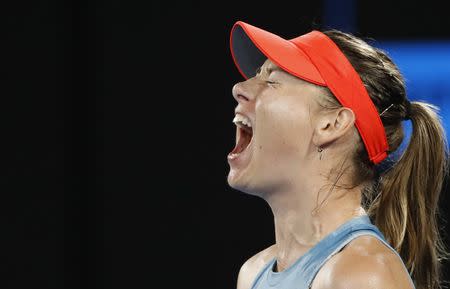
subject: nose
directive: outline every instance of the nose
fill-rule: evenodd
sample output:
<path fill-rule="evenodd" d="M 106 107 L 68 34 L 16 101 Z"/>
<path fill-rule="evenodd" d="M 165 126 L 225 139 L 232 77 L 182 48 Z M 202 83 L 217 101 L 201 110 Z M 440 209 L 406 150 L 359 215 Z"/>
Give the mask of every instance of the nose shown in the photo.
<path fill-rule="evenodd" d="M 245 82 L 239 82 L 235 84 L 232 89 L 232 94 L 235 100 L 239 102 L 237 103 L 245 103 L 251 101 L 252 99 L 250 92 L 248 91 L 248 87 L 246 87 Z"/>

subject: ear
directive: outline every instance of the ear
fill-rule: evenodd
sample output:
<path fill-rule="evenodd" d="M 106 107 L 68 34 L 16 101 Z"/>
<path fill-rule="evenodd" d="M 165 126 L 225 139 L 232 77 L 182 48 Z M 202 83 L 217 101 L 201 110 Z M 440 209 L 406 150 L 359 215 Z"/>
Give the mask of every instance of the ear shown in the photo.
<path fill-rule="evenodd" d="M 355 122 L 355 116 L 353 111 L 349 108 L 345 107 L 340 108 L 324 114 L 317 118 L 316 125 L 314 129 L 313 142 L 316 146 L 324 147 L 330 144 L 339 139 L 343 136 L 351 132 Z"/>

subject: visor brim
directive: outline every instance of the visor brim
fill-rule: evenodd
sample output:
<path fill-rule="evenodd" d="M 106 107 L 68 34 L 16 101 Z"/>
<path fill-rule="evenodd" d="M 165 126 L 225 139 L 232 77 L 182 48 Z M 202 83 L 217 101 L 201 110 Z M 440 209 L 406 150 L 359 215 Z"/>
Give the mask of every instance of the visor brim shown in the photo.
<path fill-rule="evenodd" d="M 274 34 L 238 20 L 233 26 L 230 37 L 230 46 L 233 59 L 239 71 L 246 79 L 254 77 L 258 68 L 262 66 L 266 59 L 270 59 L 275 64 L 285 71 L 306 81 L 322 86 L 327 86 L 317 69 L 306 54 L 298 47 L 293 43 Z"/>

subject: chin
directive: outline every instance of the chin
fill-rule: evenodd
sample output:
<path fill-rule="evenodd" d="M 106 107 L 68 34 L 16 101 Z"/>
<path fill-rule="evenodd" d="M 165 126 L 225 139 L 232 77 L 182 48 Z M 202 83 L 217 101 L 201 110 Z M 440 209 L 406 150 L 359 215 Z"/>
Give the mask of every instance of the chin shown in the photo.
<path fill-rule="evenodd" d="M 229 186 L 234 189 L 250 195 L 252 195 L 259 196 L 260 194 L 256 187 L 252 185 L 251 185 L 250 181 L 246 181 L 242 180 L 241 175 L 237 175 L 235 174 L 236 172 L 232 170 L 231 169 L 229 175 L 228 173 L 227 181 Z"/>

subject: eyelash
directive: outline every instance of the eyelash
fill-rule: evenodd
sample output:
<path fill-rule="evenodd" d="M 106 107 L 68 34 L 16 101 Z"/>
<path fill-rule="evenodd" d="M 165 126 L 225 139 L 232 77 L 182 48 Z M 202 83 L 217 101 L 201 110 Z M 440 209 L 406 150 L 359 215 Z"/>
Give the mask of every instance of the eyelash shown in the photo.
<path fill-rule="evenodd" d="M 276 84 L 276 82 L 270 81 L 266 81 L 266 83 L 271 84 Z"/>

